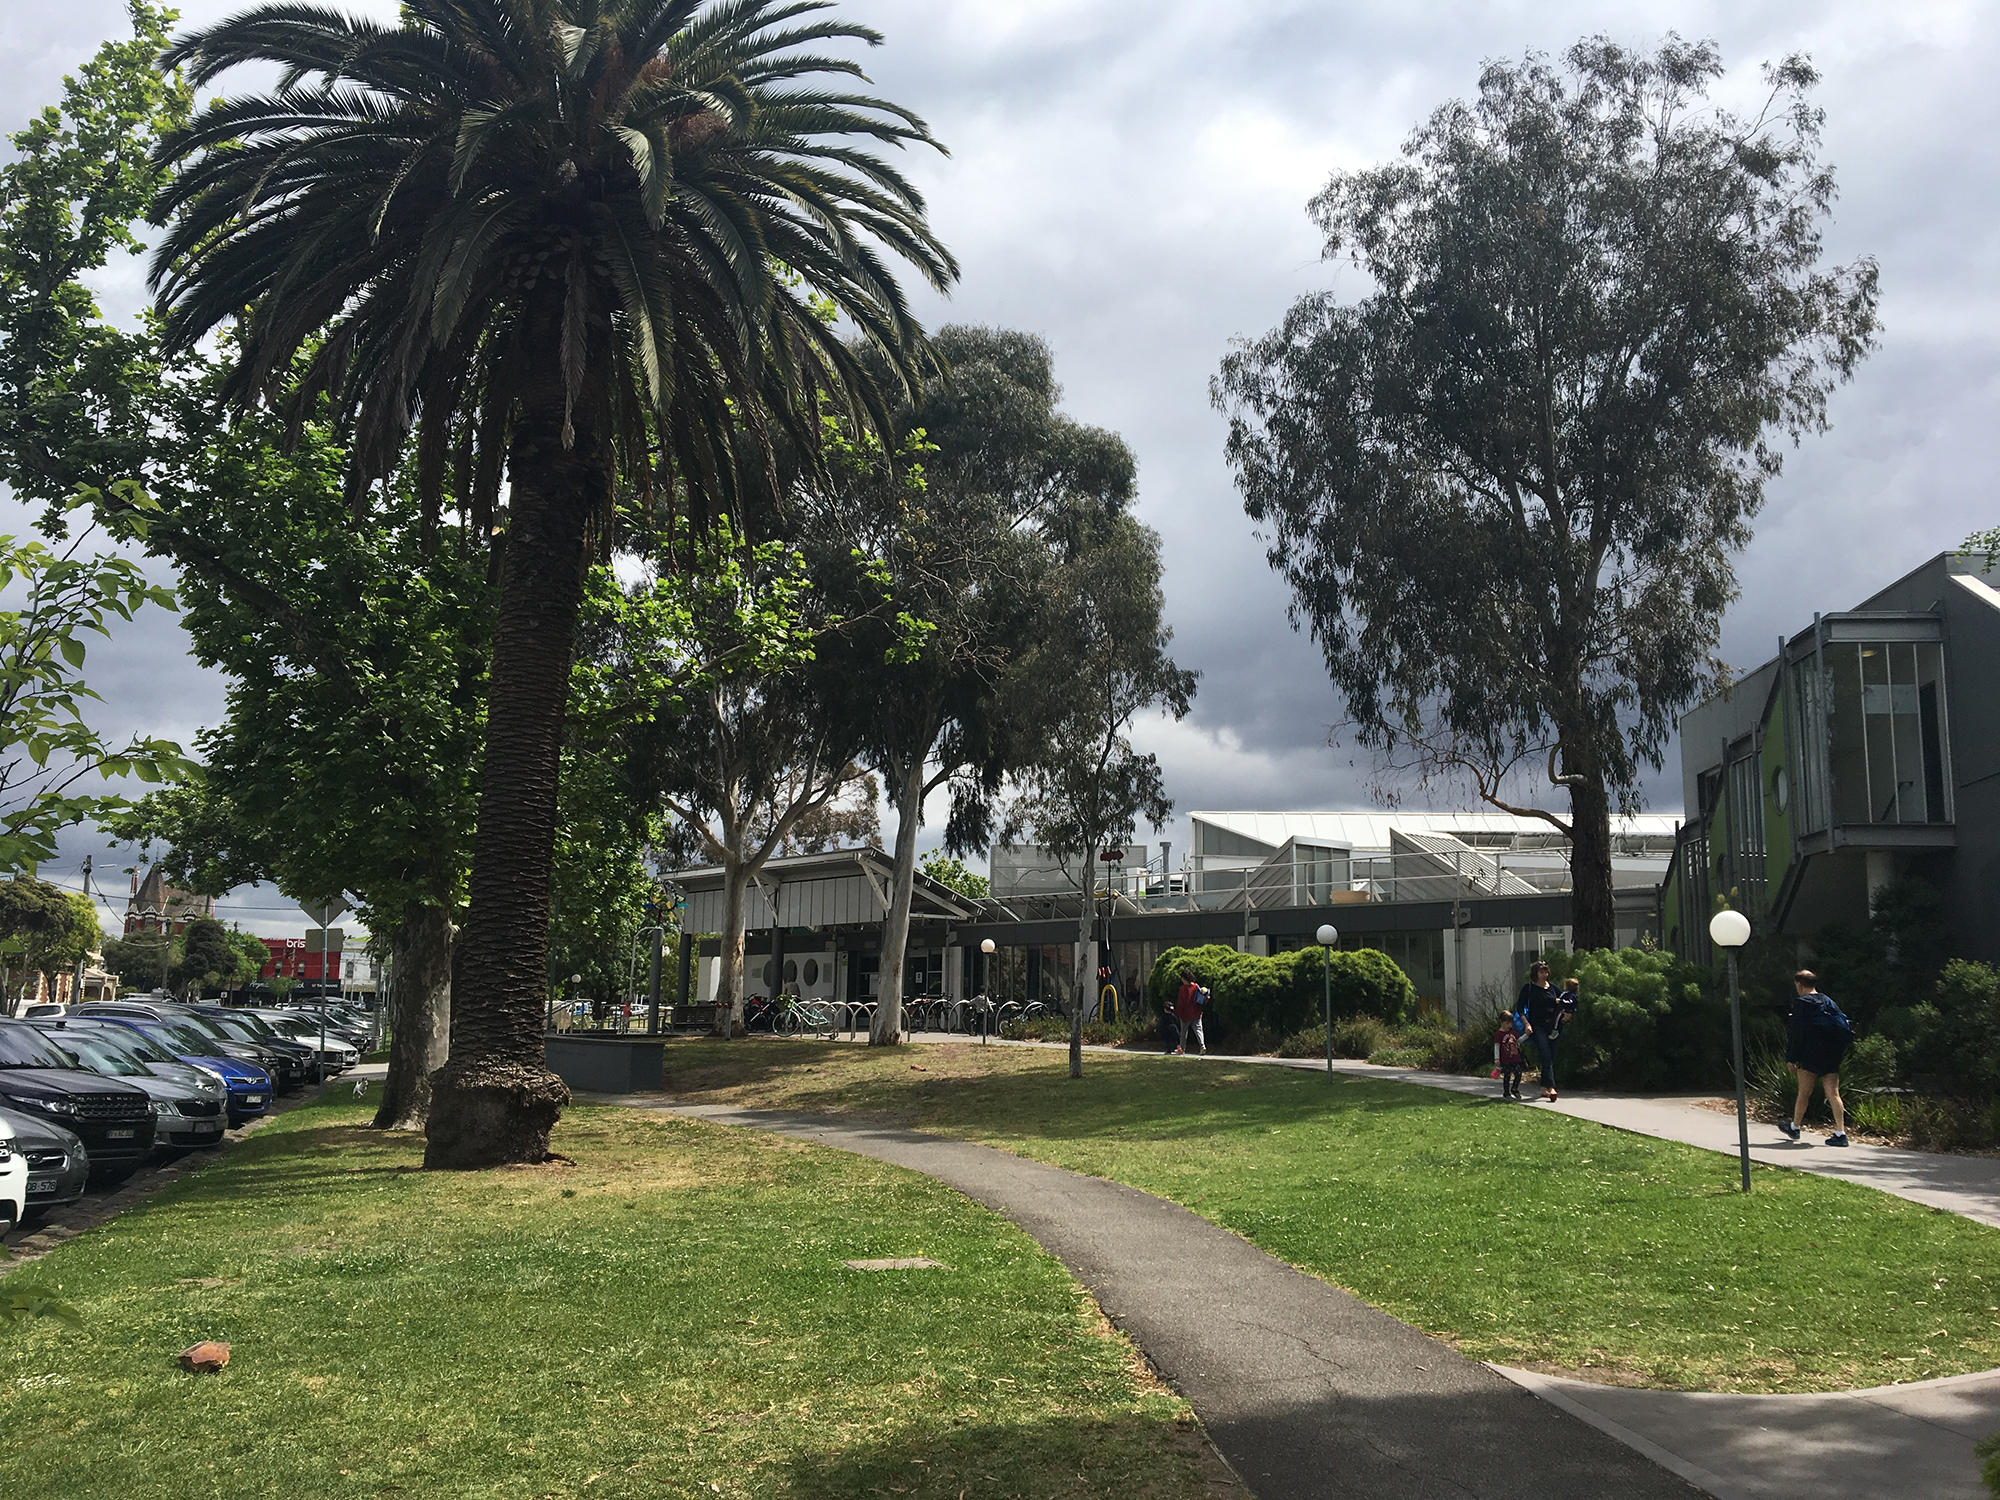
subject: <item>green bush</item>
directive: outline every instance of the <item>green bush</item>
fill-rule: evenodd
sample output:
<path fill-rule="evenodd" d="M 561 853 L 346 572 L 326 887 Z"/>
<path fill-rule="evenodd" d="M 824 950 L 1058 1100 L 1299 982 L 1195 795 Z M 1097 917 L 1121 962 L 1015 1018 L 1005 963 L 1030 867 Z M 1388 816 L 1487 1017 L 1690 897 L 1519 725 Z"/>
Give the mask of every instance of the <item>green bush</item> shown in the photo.
<path fill-rule="evenodd" d="M 1581 981 L 1578 1012 L 1564 1028 L 1558 1055 L 1559 1078 L 1598 1086 L 1693 1087 L 1720 1085 L 1733 1077 L 1727 995 L 1712 995 L 1703 971 L 1659 950 L 1633 948 L 1579 952 L 1557 971 L 1558 979 L 1568 973 Z"/>
<path fill-rule="evenodd" d="M 1356 1015 L 1336 1021 L 1333 1028 L 1333 1045 L 1335 1056 L 1364 1059 L 1391 1043 L 1390 1028 L 1380 1019 L 1371 1015 Z M 1314 1028 L 1322 1043 L 1322 1056 L 1325 1027 Z"/>
<path fill-rule="evenodd" d="M 1975 1453 L 1982 1461 L 1982 1478 L 1990 1493 L 1996 1497 L 2000 1497 L 2000 1432 L 1981 1440 L 1976 1446 Z"/>
<path fill-rule="evenodd" d="M 1321 949 L 1314 947 L 1268 957 L 1241 953 L 1219 944 L 1195 948 L 1170 948 L 1160 955 L 1148 979 L 1148 997 L 1153 1009 L 1172 1004 L 1184 973 L 1210 988 L 1212 1004 L 1207 1026 L 1215 1038 L 1258 1026 L 1281 1036 L 1303 1030 L 1322 1018 L 1328 969 Z M 1392 1025 L 1414 1011 L 1415 991 L 1406 974 L 1389 956 L 1369 948 L 1331 954 L 1331 994 L 1335 1018 L 1368 1014 Z"/>
<path fill-rule="evenodd" d="M 1428 1067 L 1429 1049 L 1418 1047 L 1405 1047 L 1399 1046 L 1382 1049 L 1367 1059 L 1372 1064 L 1380 1066 L 1400 1067 L 1416 1069 Z"/>

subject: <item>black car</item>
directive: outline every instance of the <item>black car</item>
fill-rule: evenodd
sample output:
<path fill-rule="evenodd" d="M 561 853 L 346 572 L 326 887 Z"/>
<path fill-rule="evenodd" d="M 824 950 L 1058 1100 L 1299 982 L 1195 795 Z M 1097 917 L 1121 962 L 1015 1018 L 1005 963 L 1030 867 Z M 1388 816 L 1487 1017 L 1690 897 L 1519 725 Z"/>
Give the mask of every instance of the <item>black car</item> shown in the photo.
<path fill-rule="evenodd" d="M 209 1042 L 208 1051 L 258 1067 L 268 1075 L 277 1093 L 293 1093 L 308 1082 L 312 1066 L 299 1054 L 243 1040 L 190 1007 L 174 1001 L 149 1000 L 138 1001 L 89 1002 L 75 1009 L 79 1017 L 99 1016 L 117 1019 L 167 1021 L 192 1028 Z"/>
<path fill-rule="evenodd" d="M 188 1150 L 220 1146 L 225 1126 L 227 1087 L 219 1083 L 191 1083 L 159 1077 L 121 1038 L 112 1034 L 117 1029 L 99 1024 L 34 1023 L 83 1070 L 128 1081 L 146 1092 L 153 1103 L 156 1120 L 156 1148 L 164 1157 L 176 1157 Z"/>
<path fill-rule="evenodd" d="M 89 1154 L 92 1179 L 111 1183 L 132 1175 L 146 1160 L 155 1145 L 157 1115 L 145 1090 L 119 1080 L 77 1070 L 67 1055 L 55 1046 L 41 1030 L 21 1020 L 0 1020 L 0 1107 L 37 1117 L 78 1135 Z"/>
<path fill-rule="evenodd" d="M 86 1190 L 91 1164 L 87 1150 L 76 1134 L 38 1113 L 0 1107 L 0 1120 L 14 1134 L 17 1148 L 26 1156 L 28 1168 L 26 1219 L 50 1208 L 77 1201 Z"/>
<path fill-rule="evenodd" d="M 290 1057 L 304 1077 L 319 1082 L 344 1069 L 341 1053 L 330 1047 L 325 1053 L 302 1039 L 281 1034 L 262 1018 L 245 1011 L 207 1004 L 190 1004 L 187 1009 L 232 1039 L 267 1048 Z"/>

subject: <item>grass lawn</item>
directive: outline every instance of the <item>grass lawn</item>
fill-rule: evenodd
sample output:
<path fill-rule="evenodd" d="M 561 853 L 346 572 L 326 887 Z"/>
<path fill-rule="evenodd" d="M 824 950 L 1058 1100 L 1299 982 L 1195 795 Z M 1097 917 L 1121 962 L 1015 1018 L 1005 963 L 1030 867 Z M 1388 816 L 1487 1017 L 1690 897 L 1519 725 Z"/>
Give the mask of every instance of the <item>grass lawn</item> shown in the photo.
<path fill-rule="evenodd" d="M 1735 1159 L 1527 1108 L 1398 1083 L 1325 1076 L 1258 1065 L 1089 1054 L 1082 1082 L 1069 1081 L 1062 1051 L 930 1044 L 887 1052 L 842 1044 L 679 1042 L 669 1052 L 669 1090 L 690 1100 L 875 1114 L 1137 1186 L 1176 1201 L 1481 1359 L 1680 1389 L 1821 1392 L 2000 1367 L 2000 1231 L 1841 1181 L 1757 1166 L 1750 1196 L 1738 1192 Z"/>
<path fill-rule="evenodd" d="M 575 1163 L 468 1175 L 419 1172 L 421 1141 L 361 1129 L 373 1104 L 298 1109 L 109 1227 L 82 1236 L 6 1280 L 57 1284 L 88 1320 L 80 1333 L 43 1321 L 0 1336 L 0 1450 L 11 1493 L 132 1499 L 283 1495 L 845 1497 L 1133 1496 L 1191 1500 L 1205 1492 L 1184 1402 L 1158 1387 L 1058 1264 L 1005 1222 L 923 1177 L 829 1150 L 615 1109 L 572 1109 L 555 1142 Z M 172 1357 L 202 1337 L 232 1342 L 232 1365 L 214 1377 L 181 1374 Z M 856 1273 L 842 1260 L 922 1254 L 952 1269 Z"/>

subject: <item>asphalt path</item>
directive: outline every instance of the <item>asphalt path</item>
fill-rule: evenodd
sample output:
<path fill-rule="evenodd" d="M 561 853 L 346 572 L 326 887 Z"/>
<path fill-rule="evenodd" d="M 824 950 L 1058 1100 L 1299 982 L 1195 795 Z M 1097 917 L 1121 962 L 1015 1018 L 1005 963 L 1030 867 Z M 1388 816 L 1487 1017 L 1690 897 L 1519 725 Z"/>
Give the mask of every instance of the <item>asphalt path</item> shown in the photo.
<path fill-rule="evenodd" d="M 1065 1264 L 1162 1374 L 1189 1400 L 1220 1453 L 1261 1500 L 1604 1500 L 1685 1500 L 1701 1491 L 1639 1451 L 1505 1377 L 1178 1206 L 1124 1185 L 1079 1175 L 982 1146 L 890 1127 L 810 1115 L 677 1104 L 653 1095 L 604 1100 L 809 1140 L 925 1173 L 1010 1219 Z"/>

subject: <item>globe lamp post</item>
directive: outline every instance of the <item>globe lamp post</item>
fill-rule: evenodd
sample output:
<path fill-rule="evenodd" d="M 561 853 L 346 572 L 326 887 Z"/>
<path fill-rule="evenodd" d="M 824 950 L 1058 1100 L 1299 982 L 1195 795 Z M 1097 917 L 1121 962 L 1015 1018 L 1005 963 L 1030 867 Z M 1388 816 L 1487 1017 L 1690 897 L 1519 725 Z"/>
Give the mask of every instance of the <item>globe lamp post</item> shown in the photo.
<path fill-rule="evenodd" d="M 982 956 L 982 1004 L 979 1010 L 980 1038 L 983 1045 L 988 1039 L 988 1018 L 994 1008 L 991 993 L 991 962 L 997 946 L 994 940 L 989 937 L 981 940 L 980 949 Z"/>
<path fill-rule="evenodd" d="M 1323 951 L 1324 1004 L 1326 1036 L 1326 1071 L 1330 1080 L 1333 1073 L 1333 1062 L 1330 972 L 1330 955 L 1339 938 L 1337 928 L 1330 924 L 1324 924 L 1317 929 L 1316 938 Z"/>
<path fill-rule="evenodd" d="M 1747 1132 L 1747 1109 L 1738 968 L 1738 951 L 1751 936 L 1751 923 L 1742 913 L 1725 909 L 1712 918 L 1709 930 L 1713 942 L 1726 950 L 1728 967 L 1739 1136 L 1739 1150 L 1742 1192 L 1750 1192 L 1750 1163 Z"/>

